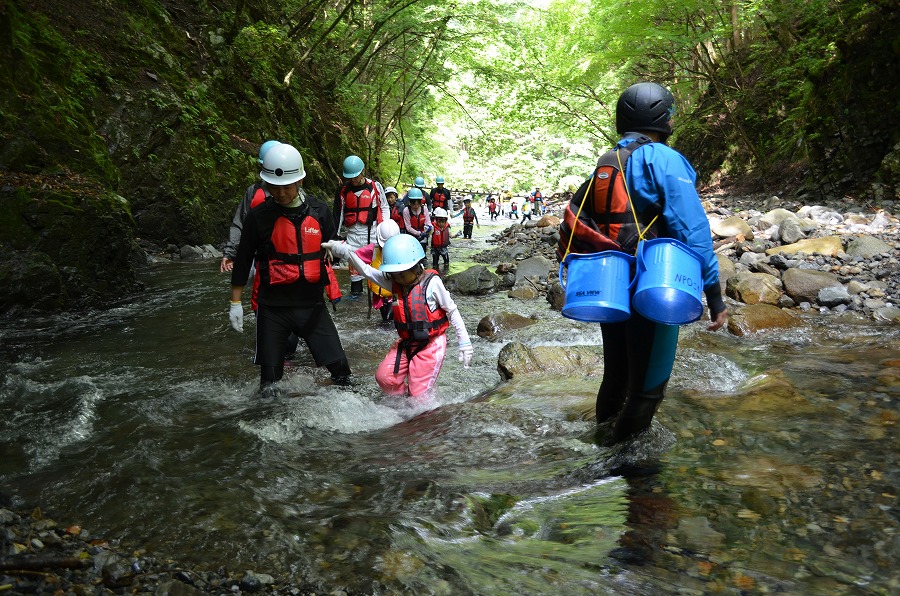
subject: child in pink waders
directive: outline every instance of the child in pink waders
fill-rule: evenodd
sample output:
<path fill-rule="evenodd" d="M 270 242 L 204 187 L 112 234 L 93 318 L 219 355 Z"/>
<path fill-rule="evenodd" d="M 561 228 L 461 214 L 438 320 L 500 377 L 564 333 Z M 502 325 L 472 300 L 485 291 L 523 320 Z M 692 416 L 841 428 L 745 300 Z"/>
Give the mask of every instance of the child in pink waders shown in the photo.
<path fill-rule="evenodd" d="M 433 389 L 444 360 L 447 346 L 446 330 L 452 323 L 457 336 L 460 361 L 468 368 L 473 354 L 473 348 L 460 313 L 436 271 L 424 269 L 425 253 L 417 239 L 409 235 L 403 234 L 388 238 L 382 251 L 382 263 L 379 271 L 368 265 L 345 244 L 339 241 L 325 242 L 321 245 L 339 258 L 350 260 L 355 268 L 370 280 L 383 287 L 390 287 L 394 296 L 393 312 L 395 325 L 400 337 L 393 345 L 376 371 L 376 380 L 381 388 L 390 395 L 401 395 L 407 392 L 413 397 L 423 396 Z"/>

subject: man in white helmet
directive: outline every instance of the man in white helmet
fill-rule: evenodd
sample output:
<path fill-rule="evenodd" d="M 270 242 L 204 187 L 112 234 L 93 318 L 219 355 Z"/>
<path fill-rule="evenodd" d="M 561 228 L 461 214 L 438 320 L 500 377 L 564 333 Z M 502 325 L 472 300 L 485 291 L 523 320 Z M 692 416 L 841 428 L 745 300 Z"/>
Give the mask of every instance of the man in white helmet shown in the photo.
<path fill-rule="evenodd" d="M 305 172 L 301 155 L 292 145 L 280 144 L 265 155 L 260 175 L 272 199 L 251 210 L 246 216 L 232 271 L 231 305 L 229 316 L 232 327 L 240 333 L 243 329 L 242 293 L 255 257 L 260 276 L 257 319 L 257 346 L 254 361 L 260 368 L 261 390 L 282 379 L 285 343 L 291 332 L 304 339 L 317 365 L 327 367 L 335 384 L 349 384 L 351 371 L 336 328 L 326 307 L 323 292 L 329 280 L 322 242 L 335 236 L 335 226 L 328 206 L 316 197 L 306 194 L 301 187 Z"/>
<path fill-rule="evenodd" d="M 343 176 L 346 182 L 337 189 L 333 205 L 333 215 L 340 234 L 344 236 L 347 242 L 354 250 L 372 242 L 374 238 L 374 229 L 377 224 L 390 218 L 390 210 L 384 190 L 380 182 L 367 178 L 363 173 L 365 165 L 361 158 L 355 155 L 350 155 L 343 161 Z M 362 296 L 363 286 L 363 276 L 351 267 L 350 271 L 351 287 L 351 300 Z"/>

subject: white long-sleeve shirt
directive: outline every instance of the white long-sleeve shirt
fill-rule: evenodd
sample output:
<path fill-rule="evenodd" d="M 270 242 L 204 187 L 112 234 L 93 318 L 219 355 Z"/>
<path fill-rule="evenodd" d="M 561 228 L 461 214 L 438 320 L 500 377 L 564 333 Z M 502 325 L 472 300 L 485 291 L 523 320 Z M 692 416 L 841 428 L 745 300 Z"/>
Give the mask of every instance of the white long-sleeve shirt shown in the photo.
<path fill-rule="evenodd" d="M 434 311 L 441 307 L 445 312 L 450 323 L 454 328 L 460 348 L 466 345 L 470 345 L 471 341 L 460 313 L 450 294 L 439 277 L 435 276 L 427 286 L 426 299 L 429 309 Z M 354 251 L 350 251 L 349 258 L 356 270 L 360 272 L 367 278 L 378 285 L 385 288 L 392 288 L 394 282 L 389 275 L 372 267 L 361 259 Z"/>

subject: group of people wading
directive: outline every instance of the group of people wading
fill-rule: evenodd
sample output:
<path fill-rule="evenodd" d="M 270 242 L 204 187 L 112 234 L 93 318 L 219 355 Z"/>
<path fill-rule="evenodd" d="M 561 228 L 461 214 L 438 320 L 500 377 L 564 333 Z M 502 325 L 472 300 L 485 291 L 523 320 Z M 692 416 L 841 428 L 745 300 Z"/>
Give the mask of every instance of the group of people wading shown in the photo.
<path fill-rule="evenodd" d="M 232 272 L 230 318 L 233 329 L 243 331 L 242 293 L 255 265 L 251 306 L 257 317 L 256 355 L 263 391 L 282 378 L 285 355 L 291 350 L 292 336 L 303 338 L 317 365 L 329 369 L 334 384 L 350 384 L 351 370 L 324 298 L 335 304 L 341 297 L 332 269 L 336 259 L 346 260 L 350 266 L 351 298 L 362 295 L 364 277 L 371 281 L 384 320 L 393 319 L 398 335 L 374 376 L 385 393 L 420 398 L 433 390 L 447 350 L 446 330 L 452 325 L 456 333 L 460 360 L 468 367 L 473 355 L 472 344 L 458 309 L 436 270 L 440 259 L 448 264 L 449 220 L 454 205 L 441 177 L 426 199 L 423 179 L 418 177 L 401 201 L 397 191 L 363 175 L 364 161 L 351 154 L 343 163 L 344 184 L 338 189 L 331 207 L 302 189 L 305 173 L 300 153 L 290 145 L 267 140 L 260 149 L 261 182 L 249 187 L 235 215 L 220 270 Z M 638 83 L 624 90 L 616 105 L 616 130 L 622 136 L 612 151 L 621 157 L 616 181 L 625 198 L 619 212 L 612 213 L 609 202 L 598 199 L 591 190 L 599 165 L 572 200 L 560 229 L 560 247 L 586 253 L 617 249 L 634 254 L 635 246 L 618 242 L 631 235 L 672 238 L 688 245 L 701 256 L 703 285 L 713 332 L 723 326 L 728 314 L 722 296 L 708 222 L 695 187 L 696 175 L 688 160 L 665 144 L 672 132 L 675 99 L 669 90 L 654 83 Z M 618 443 L 648 428 L 664 394 L 673 367 L 679 326 L 656 323 L 634 312 L 627 321 L 601 324 L 605 369 L 596 400 L 597 442 Z M 477 220 L 468 198 L 461 210 L 466 238 Z M 433 269 L 427 268 L 425 252 L 430 240 Z"/>
<path fill-rule="evenodd" d="M 306 344 L 317 366 L 327 368 L 335 385 L 350 385 L 352 372 L 325 299 L 335 306 L 342 296 L 334 274 L 335 258 L 348 261 L 351 281 L 350 298 L 362 296 L 364 278 L 370 279 L 383 320 L 392 320 L 399 336 L 376 372 L 376 382 L 390 395 L 426 396 L 433 390 L 445 356 L 447 344 L 446 332 L 451 324 L 456 332 L 460 359 L 468 368 L 474 352 L 462 317 L 436 270 L 426 269 L 423 242 L 427 245 L 429 233 L 439 234 L 446 229 L 444 204 L 451 206 L 449 193 L 432 193 L 436 225 L 432 224 L 425 205 L 398 208 L 397 191 L 365 176 L 363 159 L 351 154 L 343 162 L 344 183 L 338 189 L 331 208 L 301 187 L 306 174 L 299 150 L 288 144 L 268 140 L 259 148 L 260 182 L 249 187 L 235 214 L 219 270 L 231 272 L 230 325 L 238 332 L 243 331 L 243 289 L 252 278 L 251 307 L 256 316 L 256 350 L 253 362 L 260 367 L 260 387 L 263 394 L 272 394 L 275 383 L 283 377 L 285 358 L 290 358 L 300 339 Z M 446 243 L 431 244 L 436 257 L 446 256 Z M 422 202 L 422 191 L 415 186 L 409 192 Z"/>

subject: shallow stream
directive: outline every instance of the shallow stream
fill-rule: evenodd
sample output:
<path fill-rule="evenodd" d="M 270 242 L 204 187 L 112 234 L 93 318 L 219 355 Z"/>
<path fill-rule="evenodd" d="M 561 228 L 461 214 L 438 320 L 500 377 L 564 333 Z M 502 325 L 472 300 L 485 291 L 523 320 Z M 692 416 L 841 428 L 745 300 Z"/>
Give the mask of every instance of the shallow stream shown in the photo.
<path fill-rule="evenodd" d="M 602 370 L 562 378 L 537 372 L 502 384 L 496 369 L 498 352 L 510 340 L 533 346 L 600 346 L 599 327 L 564 319 L 542 300 L 521 303 L 500 294 L 484 297 L 455 296 L 476 346 L 473 368 L 463 369 L 451 348 L 434 399 L 416 404 L 382 395 L 371 375 L 396 334 L 367 315 L 365 301 L 342 300 L 334 316 L 357 379 L 353 388 L 334 388 L 301 347 L 276 399 L 257 398 L 258 371 L 251 363 L 254 324 L 248 316 L 244 334 L 233 333 L 227 322 L 228 279 L 210 262 L 155 265 L 142 275 L 147 291 L 137 301 L 78 317 L 31 318 L 5 322 L 0 330 L 0 479 L 4 491 L 102 535 L 178 559 L 308 581 L 357 593 L 485 594 L 712 593 L 898 593 L 897 399 L 900 394 L 900 329 L 850 320 L 807 318 L 801 328 L 746 338 L 706 332 L 703 322 L 684 327 L 670 390 L 651 431 L 635 442 L 611 449 L 593 444 L 593 405 Z M 536 324 L 489 341 L 473 333 L 482 316 L 504 310 L 538 318 Z M 485 225 L 471 242 L 454 239 L 452 271 L 458 271 L 493 230 Z"/>

